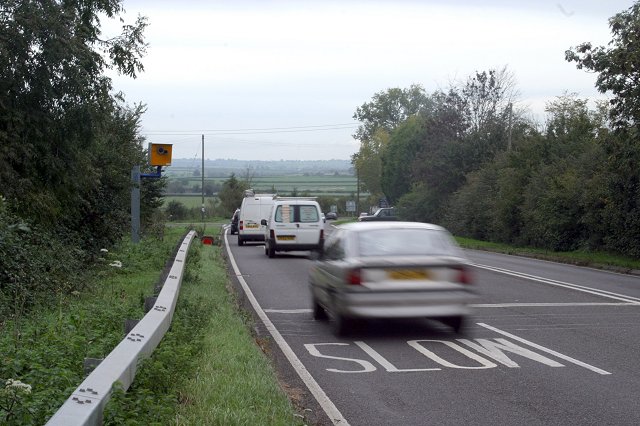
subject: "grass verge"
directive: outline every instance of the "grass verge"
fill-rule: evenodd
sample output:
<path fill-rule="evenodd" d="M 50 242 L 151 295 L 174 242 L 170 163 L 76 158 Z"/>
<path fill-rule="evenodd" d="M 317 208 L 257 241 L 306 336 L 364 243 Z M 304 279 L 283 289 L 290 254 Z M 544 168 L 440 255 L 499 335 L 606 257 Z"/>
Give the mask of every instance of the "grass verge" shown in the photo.
<path fill-rule="evenodd" d="M 199 241 L 195 241 L 189 252 L 186 271 L 171 328 L 150 359 L 144 361 L 131 388 L 126 392 L 116 391 L 105 413 L 105 424 L 123 424 L 238 425 L 295 425 L 304 423 L 279 385 L 275 372 L 249 332 L 248 319 L 239 310 L 233 295 L 229 290 L 227 274 L 220 246 L 202 246 Z"/>
<path fill-rule="evenodd" d="M 161 241 L 150 239 L 134 245 L 125 241 L 109 253 L 102 253 L 104 260 L 85 271 L 82 277 L 69 277 L 78 282 L 70 287 L 81 289 L 70 294 L 59 292 L 42 297 L 46 302 L 29 312 L 0 321 L 0 424 L 17 425 L 30 424 L 44 424 L 58 409 L 84 379 L 83 358 L 104 358 L 124 337 L 124 319 L 137 319 L 143 316 L 144 297 L 152 295 L 154 286 L 179 237 L 185 230 L 178 230 Z M 18 380 L 24 386 L 8 386 Z"/>
<path fill-rule="evenodd" d="M 219 246 L 202 246 L 196 239 L 189 254 L 183 285 L 171 328 L 151 357 L 142 361 L 133 386 L 125 393 L 116 386 L 112 398 L 105 411 L 104 424 L 150 425 L 183 424 L 263 424 L 286 425 L 302 423 L 277 381 L 269 362 L 254 342 L 243 319 L 226 287 L 228 281 Z M 50 295 L 48 303 L 17 318 L 2 318 L 0 322 L 0 424 L 13 425 L 45 424 L 84 379 L 83 358 L 104 358 L 124 337 L 124 320 L 143 317 L 144 297 L 152 295 L 166 262 L 185 233 L 185 228 L 167 228 L 164 240 L 145 240 L 136 245 L 125 242 L 105 255 L 105 261 L 86 271 L 80 293 Z M 215 236 L 217 229 L 206 232 Z"/>

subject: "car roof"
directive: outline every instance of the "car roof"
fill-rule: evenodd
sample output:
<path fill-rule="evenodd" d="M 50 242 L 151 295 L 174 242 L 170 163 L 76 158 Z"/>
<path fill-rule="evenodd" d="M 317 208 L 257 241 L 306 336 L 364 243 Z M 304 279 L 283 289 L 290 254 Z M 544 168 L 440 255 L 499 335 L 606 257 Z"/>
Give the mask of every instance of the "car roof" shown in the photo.
<path fill-rule="evenodd" d="M 338 226 L 338 228 L 357 232 L 361 231 L 385 229 L 399 230 L 400 229 L 419 229 L 445 231 L 445 228 L 438 225 L 428 223 L 418 222 L 396 221 L 369 221 L 367 222 L 350 222 Z"/>

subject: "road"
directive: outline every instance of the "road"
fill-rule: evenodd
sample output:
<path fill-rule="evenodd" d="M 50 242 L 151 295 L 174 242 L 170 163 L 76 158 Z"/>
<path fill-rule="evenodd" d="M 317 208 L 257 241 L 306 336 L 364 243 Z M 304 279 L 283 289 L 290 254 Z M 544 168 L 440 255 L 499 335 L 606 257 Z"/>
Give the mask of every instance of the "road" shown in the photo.
<path fill-rule="evenodd" d="M 262 244 L 237 246 L 235 236 L 228 236 L 230 257 L 239 270 L 239 281 L 255 298 L 254 302 L 263 316 L 256 328 L 258 336 L 279 343 L 285 351 L 273 349 L 281 375 L 299 383 L 308 397 L 320 401 L 315 420 L 320 424 L 381 425 L 515 425 L 640 425 L 640 278 L 562 264 L 476 251 L 466 251 L 475 266 L 476 286 L 480 297 L 462 334 L 456 334 L 440 323 L 428 320 L 370 321 L 348 338 L 336 338 L 325 323 L 311 319 L 309 292 L 306 279 L 310 262 L 307 251 L 280 254 L 274 259 L 266 258 Z"/>

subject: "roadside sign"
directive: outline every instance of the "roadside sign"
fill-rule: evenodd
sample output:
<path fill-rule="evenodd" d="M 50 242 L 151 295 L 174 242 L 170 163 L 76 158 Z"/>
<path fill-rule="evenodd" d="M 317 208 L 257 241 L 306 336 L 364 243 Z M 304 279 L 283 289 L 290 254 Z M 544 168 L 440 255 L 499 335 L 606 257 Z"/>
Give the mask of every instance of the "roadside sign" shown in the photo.
<path fill-rule="evenodd" d="M 355 201 L 354 201 L 351 200 L 346 202 L 346 211 L 349 212 L 355 212 L 356 210 Z"/>

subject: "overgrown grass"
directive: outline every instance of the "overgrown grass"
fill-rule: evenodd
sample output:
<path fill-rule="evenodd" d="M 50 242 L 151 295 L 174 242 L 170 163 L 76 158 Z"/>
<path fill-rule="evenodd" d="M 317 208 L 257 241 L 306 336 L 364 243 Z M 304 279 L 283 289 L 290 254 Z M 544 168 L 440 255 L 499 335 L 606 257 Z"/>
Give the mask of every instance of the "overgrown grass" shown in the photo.
<path fill-rule="evenodd" d="M 202 246 L 196 239 L 189 252 L 184 280 L 171 328 L 151 357 L 142 361 L 132 387 L 126 393 L 116 387 L 105 412 L 104 425 L 224 424 L 266 424 L 281 425 L 302 424 L 287 396 L 281 389 L 270 363 L 255 343 L 231 293 L 227 289 L 228 279 L 219 246 Z M 144 297 L 150 296 L 165 264 L 186 229 L 178 228 L 166 230 L 164 241 L 144 240 L 137 246 L 126 242 L 106 256 L 105 262 L 87 274 L 96 278 L 87 283 L 87 292 L 68 297 L 58 295 L 16 324 L 10 321 L 0 324 L 0 424 L 15 425 L 45 424 L 84 379 L 83 358 L 104 358 L 124 337 L 124 320 L 142 318 Z M 207 234 L 217 235 L 218 228 L 207 228 Z M 120 260 L 122 267 L 108 266 Z"/>
<path fill-rule="evenodd" d="M 105 253 L 105 260 L 85 275 L 84 291 L 71 294 L 51 294 L 49 300 L 23 317 L 10 319 L 0 325 L 0 422 L 13 425 L 32 424 L 44 424 L 57 410 L 84 378 L 83 361 L 85 357 L 104 358 L 124 336 L 124 320 L 142 318 L 144 297 L 152 294 L 154 285 L 177 240 L 180 229 L 163 241 L 147 240 L 136 246 L 124 241 L 113 253 Z M 7 393 L 6 381 L 12 379 L 31 386 L 30 392 L 18 395 Z M 121 262 L 121 267 L 109 265 Z"/>
<path fill-rule="evenodd" d="M 555 252 L 547 250 L 528 247 L 518 247 L 505 244 L 481 241 L 468 238 L 456 237 L 456 241 L 464 248 L 482 250 L 536 258 L 584 266 L 619 270 L 623 272 L 630 270 L 640 270 L 640 260 L 632 258 L 601 252 L 578 251 L 566 252 Z"/>

